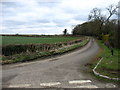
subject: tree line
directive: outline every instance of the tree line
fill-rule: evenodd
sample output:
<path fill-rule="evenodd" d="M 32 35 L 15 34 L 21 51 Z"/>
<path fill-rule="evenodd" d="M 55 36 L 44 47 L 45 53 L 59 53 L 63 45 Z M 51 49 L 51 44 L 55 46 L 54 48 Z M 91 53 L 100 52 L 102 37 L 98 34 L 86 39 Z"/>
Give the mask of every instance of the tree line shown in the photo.
<path fill-rule="evenodd" d="M 110 18 L 114 15 L 118 16 L 118 11 L 117 11 L 119 7 L 115 5 L 111 5 L 109 6 L 105 9 L 108 14 L 106 15 L 102 14 L 102 13 L 101 9 L 97 8 L 93 8 L 89 14 L 88 17 L 88 21 L 82 24 L 76 25 L 73 30 L 72 33 L 74 35 L 78 35 L 93 36 L 99 38 L 97 39 L 102 39 L 102 36 L 106 35 L 110 36 L 109 37 L 107 41 L 110 45 L 110 46 L 120 48 L 120 44 L 118 36 L 119 36 L 119 32 L 118 27 L 119 29 L 119 24 L 118 19 L 112 19 Z M 104 43 L 106 43 L 105 41 Z"/>

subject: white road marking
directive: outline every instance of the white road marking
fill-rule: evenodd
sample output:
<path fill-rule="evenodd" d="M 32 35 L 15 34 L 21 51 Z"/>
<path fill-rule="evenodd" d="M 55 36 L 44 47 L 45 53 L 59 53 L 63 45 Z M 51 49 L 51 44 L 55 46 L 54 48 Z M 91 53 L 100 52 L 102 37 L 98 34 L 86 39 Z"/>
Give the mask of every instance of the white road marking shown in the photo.
<path fill-rule="evenodd" d="M 95 85 L 88 85 L 86 86 L 77 86 L 77 88 L 99 88 Z"/>
<path fill-rule="evenodd" d="M 110 88 L 115 88 L 117 86 L 111 83 L 109 83 L 105 85 L 107 86 L 105 87 Z"/>
<path fill-rule="evenodd" d="M 40 83 L 40 86 L 53 86 L 61 84 L 60 82 L 54 82 L 50 83 Z"/>
<path fill-rule="evenodd" d="M 91 80 L 72 80 L 74 81 L 69 81 L 69 84 L 82 84 L 87 83 L 91 83 Z"/>
<path fill-rule="evenodd" d="M 18 85 L 11 85 L 8 87 L 13 88 L 21 88 L 30 87 L 32 85 L 30 84 L 22 84 Z"/>

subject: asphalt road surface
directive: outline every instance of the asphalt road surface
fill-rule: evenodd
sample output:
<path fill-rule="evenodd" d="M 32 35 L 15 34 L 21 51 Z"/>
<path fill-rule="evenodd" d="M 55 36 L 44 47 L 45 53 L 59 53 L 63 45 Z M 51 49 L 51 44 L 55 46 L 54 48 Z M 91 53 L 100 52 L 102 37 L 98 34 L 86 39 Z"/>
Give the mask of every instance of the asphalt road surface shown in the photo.
<path fill-rule="evenodd" d="M 110 83 L 103 82 L 96 80 L 96 78 L 89 73 L 88 72 L 88 67 L 86 67 L 86 64 L 90 62 L 92 58 L 96 55 L 99 50 L 99 48 L 95 41 L 90 40 L 90 42 L 84 47 L 73 52 L 65 54 L 66 55 L 58 56 L 56 57 L 43 60 L 39 60 L 31 62 L 17 64 L 5 65 L 2 68 L 2 85 L 4 89 L 4 87 L 13 88 L 50 88 L 54 87 L 55 88 L 93 88 L 116 88 L 117 86 L 117 85 Z"/>

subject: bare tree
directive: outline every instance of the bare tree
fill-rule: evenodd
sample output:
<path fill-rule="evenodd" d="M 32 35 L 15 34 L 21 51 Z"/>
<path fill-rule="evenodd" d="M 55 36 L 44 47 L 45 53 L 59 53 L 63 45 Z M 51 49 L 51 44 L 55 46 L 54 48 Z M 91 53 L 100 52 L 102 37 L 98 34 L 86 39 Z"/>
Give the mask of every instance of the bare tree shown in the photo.
<path fill-rule="evenodd" d="M 106 8 L 109 13 L 109 16 L 107 17 L 106 22 L 108 22 L 111 16 L 115 14 L 117 14 L 117 12 L 118 6 L 110 5 L 110 6 Z"/>
<path fill-rule="evenodd" d="M 117 14 L 117 12 L 118 6 L 112 5 L 110 5 L 106 8 L 109 13 L 108 17 L 107 15 L 104 15 L 102 14 L 100 9 L 98 8 L 93 8 L 90 13 L 88 17 L 88 20 L 98 21 L 100 23 L 99 27 L 99 31 L 100 29 L 101 31 L 104 24 L 108 24 L 109 23 L 109 19 L 110 19 L 112 15 Z"/>
<path fill-rule="evenodd" d="M 88 20 L 100 20 L 102 18 L 101 11 L 99 8 L 93 8 L 88 17 Z"/>
<path fill-rule="evenodd" d="M 88 17 L 88 20 L 101 21 L 102 22 L 106 19 L 105 14 L 104 16 L 101 12 L 101 9 L 97 8 L 93 8 L 90 13 Z"/>
<path fill-rule="evenodd" d="M 103 24 L 105 21 L 106 17 L 105 16 L 101 14 L 101 9 L 97 8 L 93 8 L 90 13 L 88 17 L 88 20 L 92 21 L 90 20 L 97 21 L 97 23 L 95 24 L 99 24 L 99 27 L 98 27 L 100 31 L 98 31 L 99 33 L 102 29 Z M 94 25 L 96 26 L 98 25 Z M 100 32 L 100 34 L 101 34 L 101 33 Z"/>
<path fill-rule="evenodd" d="M 88 17 L 88 20 L 99 20 L 103 21 L 108 22 L 112 15 L 117 14 L 117 12 L 118 6 L 112 5 L 110 5 L 106 8 L 109 14 L 109 16 L 107 17 L 101 13 L 101 9 L 97 8 L 93 8 L 90 13 Z"/>

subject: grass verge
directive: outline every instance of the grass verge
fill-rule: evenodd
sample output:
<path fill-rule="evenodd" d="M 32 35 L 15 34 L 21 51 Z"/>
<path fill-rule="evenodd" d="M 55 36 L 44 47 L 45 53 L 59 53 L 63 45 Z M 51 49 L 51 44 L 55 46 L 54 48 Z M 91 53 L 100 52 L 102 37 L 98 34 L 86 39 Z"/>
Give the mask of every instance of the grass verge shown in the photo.
<path fill-rule="evenodd" d="M 31 53 L 30 52 L 26 53 L 17 54 L 10 57 L 2 57 L 2 64 L 9 64 L 19 62 L 23 62 L 38 59 L 36 58 L 40 58 L 56 55 L 60 55 L 65 53 L 76 49 L 84 46 L 89 42 L 89 39 L 86 39 L 77 44 L 71 45 L 57 49 L 48 51 L 41 52 L 37 52 Z"/>
<path fill-rule="evenodd" d="M 103 59 L 98 66 L 96 70 L 96 72 L 97 72 L 103 75 L 107 76 L 111 78 L 120 78 L 120 66 L 119 68 L 120 61 L 118 59 L 118 55 L 119 57 L 120 50 L 119 50 L 115 48 L 113 48 L 114 54 L 113 56 L 112 56 L 110 48 L 106 47 L 102 41 L 98 40 L 97 41 L 97 42 L 100 47 L 101 48 L 99 52 L 96 56 L 92 62 L 91 67 L 90 65 L 91 69 L 93 69 L 100 59 L 102 56 L 103 58 Z M 118 81 L 105 79 L 101 77 L 97 76 L 96 76 L 98 79 L 113 82 L 120 82 Z"/>

